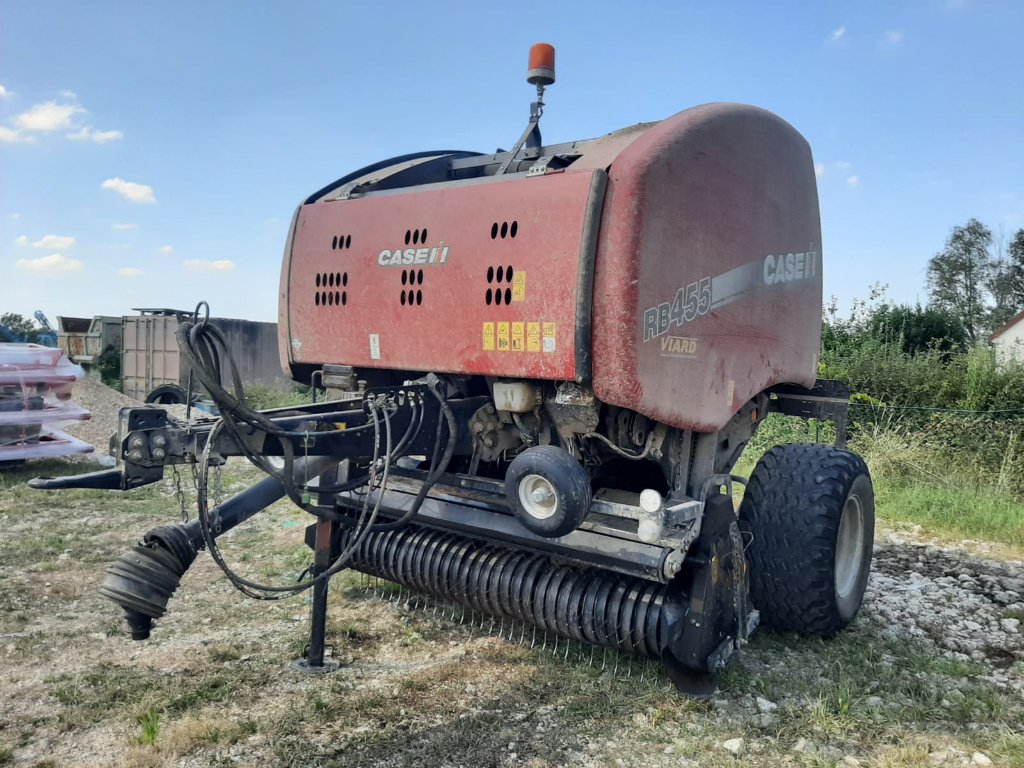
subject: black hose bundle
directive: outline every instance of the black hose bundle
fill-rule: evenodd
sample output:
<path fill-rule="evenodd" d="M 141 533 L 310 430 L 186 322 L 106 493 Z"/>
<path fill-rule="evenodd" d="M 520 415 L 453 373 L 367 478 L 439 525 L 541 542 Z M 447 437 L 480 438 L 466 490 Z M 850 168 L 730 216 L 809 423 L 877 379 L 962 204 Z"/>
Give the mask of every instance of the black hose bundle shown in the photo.
<path fill-rule="evenodd" d="M 177 329 L 177 340 L 183 356 L 195 376 L 220 410 L 220 419 L 208 436 L 197 474 L 197 503 L 203 539 L 215 561 L 236 588 L 254 599 L 273 600 L 299 593 L 329 579 L 348 565 L 354 554 L 372 531 L 392 530 L 406 526 L 418 511 L 430 490 L 447 468 L 455 450 L 457 430 L 455 418 L 443 395 L 438 391 L 440 382 L 433 376 L 428 377 L 428 391 L 436 399 L 445 418 L 438 421 L 430 467 L 426 478 L 411 508 L 398 519 L 383 524 L 377 521 L 392 463 L 416 436 L 423 422 L 425 404 L 413 403 L 414 412 L 408 427 L 397 445 L 393 446 L 390 419 L 394 413 L 372 401 L 366 401 L 372 423 L 337 433 L 340 438 L 357 431 L 373 428 L 374 432 L 374 451 L 368 474 L 342 483 L 324 486 L 297 483 L 294 473 L 295 455 L 294 441 L 308 438 L 307 433 L 290 431 L 248 405 L 241 376 L 221 331 L 209 321 L 209 305 L 201 301 L 195 312 L 196 322 L 182 321 Z M 285 586 L 263 585 L 241 577 L 228 566 L 216 543 L 217 521 L 211 520 L 207 482 L 211 448 L 222 429 L 226 431 L 248 461 L 279 481 L 292 502 L 314 516 L 334 519 L 349 528 L 345 547 L 325 570 L 310 578 Z M 365 487 L 367 493 L 356 521 L 307 502 L 309 493 L 336 493 Z M 284 463 L 282 470 L 274 467 L 267 459 L 248 448 L 243 426 L 276 438 L 282 447 Z M 226 359 L 234 394 L 222 386 L 224 361 Z M 371 491 L 379 490 L 377 501 L 370 510 Z M 383 459 L 381 455 L 381 425 L 383 421 L 384 444 Z M 443 453 L 440 449 L 446 427 L 447 436 Z"/>

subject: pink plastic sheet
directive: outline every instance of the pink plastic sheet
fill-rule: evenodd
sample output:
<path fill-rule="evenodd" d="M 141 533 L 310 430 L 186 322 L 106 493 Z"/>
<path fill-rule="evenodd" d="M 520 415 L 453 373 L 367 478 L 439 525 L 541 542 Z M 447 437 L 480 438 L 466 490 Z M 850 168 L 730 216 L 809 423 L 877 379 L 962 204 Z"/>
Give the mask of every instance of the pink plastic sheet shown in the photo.
<path fill-rule="evenodd" d="M 74 382 L 83 375 L 82 369 L 70 362 L 61 350 L 34 344 L 0 344 L 0 462 L 87 453 L 93 450 L 92 446 L 61 431 L 60 427 L 73 421 L 91 418 L 88 412 L 70 399 Z"/>

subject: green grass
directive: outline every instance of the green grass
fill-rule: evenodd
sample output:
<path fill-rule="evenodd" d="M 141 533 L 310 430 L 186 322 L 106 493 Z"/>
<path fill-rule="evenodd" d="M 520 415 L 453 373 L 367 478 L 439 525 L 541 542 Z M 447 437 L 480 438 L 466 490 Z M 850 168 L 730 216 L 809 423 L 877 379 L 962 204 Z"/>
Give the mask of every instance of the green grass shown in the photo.
<path fill-rule="evenodd" d="M 973 488 L 952 488 L 928 486 L 920 483 L 895 480 L 883 476 L 874 478 L 877 516 L 888 523 L 908 522 L 920 525 L 925 531 L 946 537 L 979 539 L 1002 543 L 1018 549 L 1024 548 L 1024 505 L 1019 501 L 993 490 Z"/>
<path fill-rule="evenodd" d="M 849 449 L 863 456 L 871 470 L 878 519 L 893 526 L 903 523 L 919 525 L 925 534 L 944 539 L 979 539 L 1003 544 L 1018 550 L 1024 549 L 1024 500 L 1016 494 L 1021 454 L 1017 432 L 972 430 L 969 425 L 948 424 L 945 420 L 915 428 L 908 423 L 866 424 L 853 426 Z M 736 474 L 749 475 L 762 454 L 772 446 L 792 442 L 831 442 L 835 435 L 831 426 L 771 413 L 752 440 L 735 468 Z M 955 435 L 982 433 L 970 439 Z"/>
<path fill-rule="evenodd" d="M 151 746 L 155 744 L 160 731 L 160 719 L 157 711 L 151 707 L 139 716 L 140 733 L 139 742 L 144 745 Z"/>

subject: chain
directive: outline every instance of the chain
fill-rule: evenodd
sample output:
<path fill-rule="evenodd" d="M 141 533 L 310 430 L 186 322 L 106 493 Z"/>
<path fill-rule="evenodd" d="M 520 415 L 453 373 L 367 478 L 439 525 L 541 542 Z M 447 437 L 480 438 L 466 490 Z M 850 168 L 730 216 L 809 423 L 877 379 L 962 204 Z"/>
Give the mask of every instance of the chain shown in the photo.
<path fill-rule="evenodd" d="M 213 500 L 215 505 L 219 505 L 221 502 L 223 497 L 222 492 L 222 464 L 219 463 L 214 466 L 214 479 Z"/>
<path fill-rule="evenodd" d="M 175 495 L 178 501 L 180 508 L 180 512 L 183 524 L 189 522 L 189 515 L 183 490 L 180 475 L 177 464 L 172 464 L 172 471 Z"/>

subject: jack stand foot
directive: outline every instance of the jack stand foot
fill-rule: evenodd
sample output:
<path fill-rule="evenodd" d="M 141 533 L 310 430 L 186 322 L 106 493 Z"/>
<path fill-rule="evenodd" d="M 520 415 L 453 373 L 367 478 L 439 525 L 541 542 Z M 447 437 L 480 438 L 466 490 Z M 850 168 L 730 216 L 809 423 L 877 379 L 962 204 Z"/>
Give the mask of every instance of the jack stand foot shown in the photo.
<path fill-rule="evenodd" d="M 304 674 L 313 675 L 321 675 L 330 673 L 338 670 L 341 666 L 339 662 L 331 660 L 323 660 L 320 665 L 315 666 L 310 664 L 306 658 L 295 659 L 291 664 L 291 668 L 296 671 Z"/>

